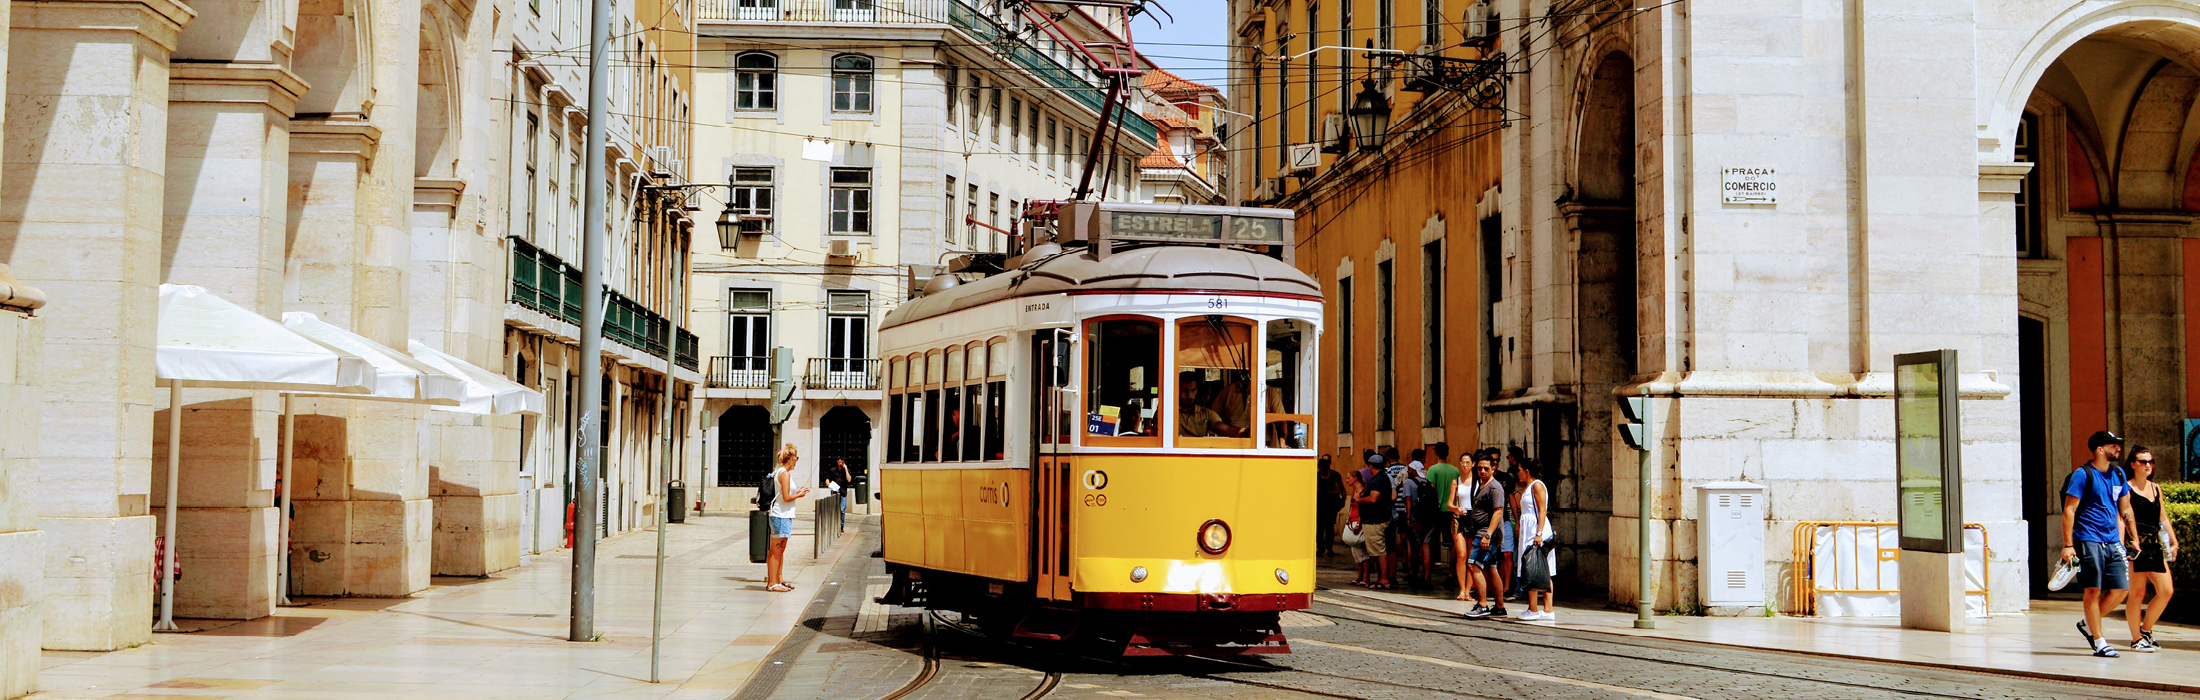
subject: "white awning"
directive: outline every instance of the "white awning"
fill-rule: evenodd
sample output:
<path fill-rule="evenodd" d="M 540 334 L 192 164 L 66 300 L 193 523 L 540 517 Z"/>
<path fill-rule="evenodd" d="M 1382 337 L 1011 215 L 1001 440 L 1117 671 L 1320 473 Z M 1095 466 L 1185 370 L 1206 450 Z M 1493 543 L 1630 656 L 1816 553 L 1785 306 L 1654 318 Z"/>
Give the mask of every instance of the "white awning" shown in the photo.
<path fill-rule="evenodd" d="M 372 394 L 348 396 L 354 398 L 423 403 L 452 406 L 461 404 L 466 394 L 466 381 L 418 360 L 410 355 L 318 319 L 313 313 L 288 312 L 283 315 L 283 326 L 318 342 L 358 355 L 373 365 L 377 380 Z"/>
<path fill-rule="evenodd" d="M 196 387 L 359 393 L 370 391 L 376 382 L 372 365 L 362 357 L 318 342 L 291 331 L 278 322 L 224 300 L 197 286 L 164 284 L 160 288 L 156 335 L 156 377 Z"/>
<path fill-rule="evenodd" d="M 417 340 L 408 340 L 408 348 L 414 357 L 424 363 L 465 380 L 467 384 L 464 398 L 459 405 L 451 407 L 438 407 L 439 410 L 478 414 L 520 414 L 541 415 L 544 409 L 545 401 L 542 393 L 507 379 L 502 376 L 430 347 Z"/>

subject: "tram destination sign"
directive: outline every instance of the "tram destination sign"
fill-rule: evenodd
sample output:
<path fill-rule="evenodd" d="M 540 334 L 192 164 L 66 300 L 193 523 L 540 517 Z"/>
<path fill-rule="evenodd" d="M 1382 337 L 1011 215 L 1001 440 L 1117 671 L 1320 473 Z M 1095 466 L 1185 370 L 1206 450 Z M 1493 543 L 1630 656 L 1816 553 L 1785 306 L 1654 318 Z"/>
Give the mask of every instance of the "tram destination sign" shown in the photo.
<path fill-rule="evenodd" d="M 1058 241 L 1085 241 L 1097 246 L 1104 256 L 1111 241 L 1132 242 L 1142 241 L 1231 246 L 1254 246 L 1290 263 L 1292 256 L 1294 211 L 1285 209 L 1128 202 L 1084 202 L 1071 204 L 1061 213 Z"/>

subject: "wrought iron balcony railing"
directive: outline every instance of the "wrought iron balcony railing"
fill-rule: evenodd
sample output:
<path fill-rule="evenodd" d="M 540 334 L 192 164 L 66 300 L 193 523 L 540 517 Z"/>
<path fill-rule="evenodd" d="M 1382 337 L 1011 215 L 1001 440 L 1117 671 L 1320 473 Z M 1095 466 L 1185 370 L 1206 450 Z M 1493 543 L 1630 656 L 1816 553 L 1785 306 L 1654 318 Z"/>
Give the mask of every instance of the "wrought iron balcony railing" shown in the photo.
<path fill-rule="evenodd" d="M 804 388 L 809 389 L 834 390 L 876 390 L 880 388 L 880 360 L 864 358 L 810 358 L 807 363 L 807 372 L 804 378 Z"/>
<path fill-rule="evenodd" d="M 512 253 L 510 301 L 559 320 L 577 325 L 581 323 L 582 284 L 579 270 L 521 238 L 510 238 Z M 692 370 L 697 369 L 697 341 L 695 336 L 684 328 L 672 332 L 672 323 L 618 292 L 606 291 L 604 332 L 606 338 L 636 349 L 647 355 L 662 357 L 673 334 L 677 337 L 675 361 L 679 366 Z"/>
<path fill-rule="evenodd" d="M 769 389 L 770 357 L 728 356 L 711 357 L 709 372 L 706 378 L 708 388 L 753 389 Z"/>

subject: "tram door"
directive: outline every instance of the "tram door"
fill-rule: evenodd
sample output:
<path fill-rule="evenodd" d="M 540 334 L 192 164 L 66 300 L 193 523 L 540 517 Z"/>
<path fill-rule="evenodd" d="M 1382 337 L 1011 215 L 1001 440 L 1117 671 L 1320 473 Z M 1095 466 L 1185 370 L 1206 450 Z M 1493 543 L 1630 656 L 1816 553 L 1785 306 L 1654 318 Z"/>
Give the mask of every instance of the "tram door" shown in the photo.
<path fill-rule="evenodd" d="M 1034 333 L 1031 368 L 1033 395 L 1033 475 L 1034 511 L 1032 515 L 1034 582 L 1040 598 L 1065 601 L 1071 597 L 1069 535 L 1071 501 L 1075 476 L 1068 444 L 1075 426 L 1071 425 L 1075 400 L 1069 389 L 1070 364 L 1074 356 L 1068 330 L 1048 329 Z"/>

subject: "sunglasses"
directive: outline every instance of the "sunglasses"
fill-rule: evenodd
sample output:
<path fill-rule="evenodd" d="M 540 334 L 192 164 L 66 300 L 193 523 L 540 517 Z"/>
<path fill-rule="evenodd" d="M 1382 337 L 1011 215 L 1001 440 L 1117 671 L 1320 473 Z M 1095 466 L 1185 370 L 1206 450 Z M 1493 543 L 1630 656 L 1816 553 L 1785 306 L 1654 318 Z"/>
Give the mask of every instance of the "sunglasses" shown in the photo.
<path fill-rule="evenodd" d="M 2133 463 L 2140 464 L 2146 464 L 2150 465 L 2155 463 L 2155 460 L 2151 459 L 2141 459 L 2139 460 L 2132 460 Z"/>

